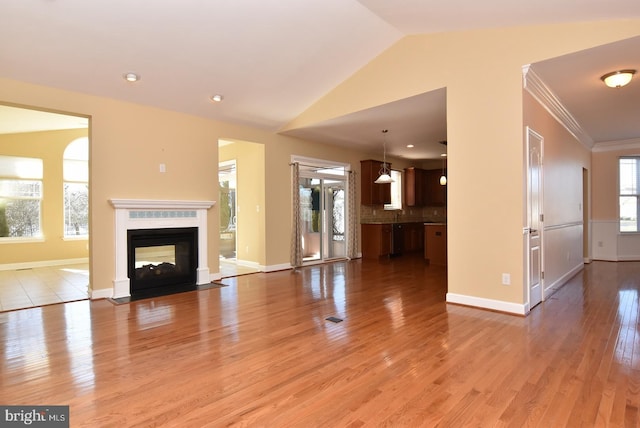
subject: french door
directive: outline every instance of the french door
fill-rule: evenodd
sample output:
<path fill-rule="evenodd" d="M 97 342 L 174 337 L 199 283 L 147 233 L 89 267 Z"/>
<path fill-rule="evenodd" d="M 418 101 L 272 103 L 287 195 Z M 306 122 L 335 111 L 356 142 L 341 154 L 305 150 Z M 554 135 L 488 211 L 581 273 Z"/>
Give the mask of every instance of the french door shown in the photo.
<path fill-rule="evenodd" d="M 300 199 L 300 209 L 302 221 L 302 238 L 303 258 L 305 262 L 326 260 L 346 257 L 346 183 L 344 179 L 327 178 L 318 176 L 314 177 L 308 175 L 315 175 L 307 172 L 305 177 L 302 172 L 299 183 Z"/>

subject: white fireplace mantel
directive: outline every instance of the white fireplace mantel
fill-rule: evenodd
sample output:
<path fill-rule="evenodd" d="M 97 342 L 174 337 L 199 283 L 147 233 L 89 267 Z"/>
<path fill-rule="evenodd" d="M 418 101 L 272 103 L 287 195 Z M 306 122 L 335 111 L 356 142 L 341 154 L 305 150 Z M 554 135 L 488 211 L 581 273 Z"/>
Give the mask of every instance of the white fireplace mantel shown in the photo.
<path fill-rule="evenodd" d="M 208 246 L 207 235 L 207 210 L 214 205 L 216 201 L 162 200 L 132 199 L 110 199 L 110 203 L 115 209 L 115 247 L 116 255 L 115 278 L 113 282 L 113 298 L 130 297 L 130 281 L 128 277 L 127 240 L 127 230 L 142 229 L 192 227 L 198 227 L 198 254 L 197 285 L 211 283 L 208 265 L 207 250 Z"/>

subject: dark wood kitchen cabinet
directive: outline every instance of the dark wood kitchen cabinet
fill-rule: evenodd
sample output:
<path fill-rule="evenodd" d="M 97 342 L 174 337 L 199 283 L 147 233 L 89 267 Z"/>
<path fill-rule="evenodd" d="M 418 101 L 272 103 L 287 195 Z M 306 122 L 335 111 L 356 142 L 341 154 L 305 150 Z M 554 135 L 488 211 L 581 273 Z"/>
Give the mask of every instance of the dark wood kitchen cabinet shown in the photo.
<path fill-rule="evenodd" d="M 446 195 L 447 185 L 440 185 L 440 178 L 442 175 L 442 169 L 435 170 L 426 170 L 425 173 L 425 199 L 425 206 L 446 206 Z"/>
<path fill-rule="evenodd" d="M 423 250 L 424 242 L 424 227 L 423 223 L 404 223 L 404 252 L 409 253 L 418 252 Z"/>
<path fill-rule="evenodd" d="M 361 227 L 362 253 L 363 258 L 377 258 L 390 255 L 391 249 L 391 242 L 392 224 L 362 224 Z"/>
<path fill-rule="evenodd" d="M 374 160 L 361 160 L 361 205 L 382 205 L 391 203 L 391 184 L 377 184 L 373 182 L 378 178 L 380 169 L 382 168 L 382 162 Z M 389 169 L 392 164 L 387 163 Z"/>
<path fill-rule="evenodd" d="M 422 169 L 414 167 L 410 167 L 404 169 L 404 191 L 405 205 L 409 207 L 418 207 L 425 206 L 426 202 L 426 171 Z"/>
<path fill-rule="evenodd" d="M 431 264 L 445 266 L 447 265 L 447 228 L 446 224 L 425 224 L 424 229 L 424 258 Z"/>

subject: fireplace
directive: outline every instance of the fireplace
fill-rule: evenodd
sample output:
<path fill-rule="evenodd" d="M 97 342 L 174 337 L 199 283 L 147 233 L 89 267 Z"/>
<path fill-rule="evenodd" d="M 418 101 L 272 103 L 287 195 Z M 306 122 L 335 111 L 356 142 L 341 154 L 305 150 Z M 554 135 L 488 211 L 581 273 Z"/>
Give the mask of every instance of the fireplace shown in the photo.
<path fill-rule="evenodd" d="M 207 212 L 216 202 L 211 201 L 157 200 L 109 199 L 115 210 L 115 277 L 113 281 L 113 292 L 111 297 L 115 299 L 134 297 L 141 294 L 158 292 L 157 288 L 174 287 L 176 282 L 191 286 L 209 284 L 212 280 L 208 267 Z M 145 279 L 152 272 L 164 276 L 163 282 L 153 285 Z M 138 265 L 153 264 L 145 269 L 150 272 L 144 274 L 140 270 L 136 278 L 136 259 L 139 255 Z M 196 278 L 181 276 L 187 265 L 188 275 L 193 275 L 194 268 Z M 178 237 L 188 229 L 194 238 Z M 130 236 L 134 236 L 134 251 L 130 251 Z M 190 254 L 186 262 L 183 250 L 188 247 Z M 178 282 L 175 277 L 181 277 Z"/>
<path fill-rule="evenodd" d="M 128 276 L 130 280 L 130 290 L 132 298 L 140 298 L 174 293 L 196 289 L 197 275 L 198 227 L 182 228 L 131 229 L 127 231 L 128 253 Z"/>

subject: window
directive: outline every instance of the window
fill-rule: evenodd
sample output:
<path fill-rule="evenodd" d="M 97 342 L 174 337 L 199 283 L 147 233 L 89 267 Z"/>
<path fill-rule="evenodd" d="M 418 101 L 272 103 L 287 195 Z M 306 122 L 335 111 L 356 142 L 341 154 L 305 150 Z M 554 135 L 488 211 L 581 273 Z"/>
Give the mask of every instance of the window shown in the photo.
<path fill-rule="evenodd" d="M 623 157 L 619 159 L 619 228 L 620 232 L 639 232 L 638 220 L 640 209 L 640 157 Z"/>
<path fill-rule="evenodd" d="M 390 175 L 393 181 L 391 184 L 391 204 L 385 204 L 384 207 L 385 210 L 402 210 L 402 174 L 400 171 L 392 170 L 391 171 Z"/>
<path fill-rule="evenodd" d="M 10 156 L 0 156 L 0 238 L 28 238 L 41 236 L 41 211 L 43 164 L 42 159 Z"/>
<path fill-rule="evenodd" d="M 88 236 L 88 198 L 89 194 L 88 181 L 88 137 L 83 137 L 70 142 L 64 152 L 63 158 L 64 214 L 64 237 L 84 237 Z"/>

